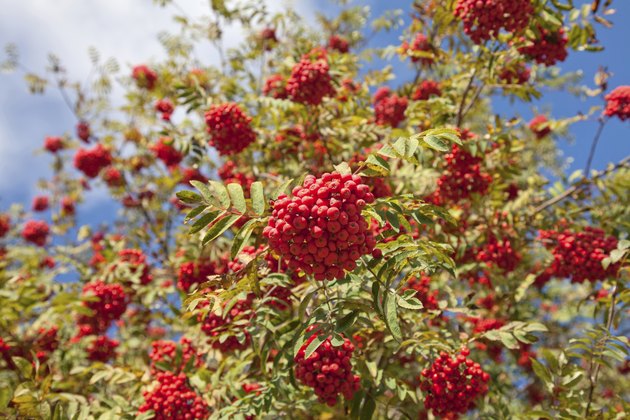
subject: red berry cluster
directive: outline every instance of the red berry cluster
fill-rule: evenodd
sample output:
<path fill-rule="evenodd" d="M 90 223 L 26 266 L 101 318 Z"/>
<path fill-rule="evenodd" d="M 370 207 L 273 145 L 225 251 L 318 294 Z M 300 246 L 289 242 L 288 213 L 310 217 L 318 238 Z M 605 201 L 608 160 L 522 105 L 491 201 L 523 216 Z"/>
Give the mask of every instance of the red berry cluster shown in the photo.
<path fill-rule="evenodd" d="M 432 291 L 430 286 L 431 282 L 431 277 L 423 275 L 419 278 L 415 277 L 410 277 L 402 289 L 402 291 L 411 290 L 416 290 L 415 297 L 422 302 L 425 309 L 430 310 L 437 309 L 439 308 L 438 301 L 438 291 L 434 290 Z"/>
<path fill-rule="evenodd" d="M 605 97 L 606 101 L 606 106 L 604 112 L 605 115 L 611 117 L 615 116 L 624 121 L 630 118 L 630 86 L 620 86 L 616 88 Z"/>
<path fill-rule="evenodd" d="M 50 136 L 45 138 L 44 147 L 45 149 L 51 153 L 55 153 L 64 148 L 63 138 L 56 136 Z"/>
<path fill-rule="evenodd" d="M 335 90 L 332 84 L 332 79 L 329 70 L 329 65 L 324 51 L 317 55 L 317 53 L 309 55 L 316 55 L 315 59 L 311 59 L 308 54 L 304 57 L 293 67 L 291 75 L 287 81 L 286 88 L 290 98 L 295 102 L 303 104 L 316 106 L 322 103 L 324 97 L 335 95 Z"/>
<path fill-rule="evenodd" d="M 432 52 L 433 49 L 427 37 L 423 33 L 418 33 L 410 46 L 407 41 L 403 42 L 402 49 L 406 51 L 410 50 L 411 61 L 414 63 L 420 62 L 424 66 L 430 66 L 435 60 L 431 57 L 422 57 L 414 55 L 413 53 L 418 52 Z"/>
<path fill-rule="evenodd" d="M 263 229 L 263 235 L 268 238 L 270 247 L 282 258 L 288 261 L 290 269 L 303 271 L 314 275 L 316 280 L 343 278 L 344 270 L 353 271 L 356 267 L 356 261 L 363 255 L 369 254 L 374 250 L 375 239 L 367 223 L 361 215 L 361 210 L 369 203 L 375 201 L 368 185 L 362 183 L 360 176 L 333 172 L 324 174 L 320 179 L 308 174 L 304 181 L 304 185 L 293 188 L 293 199 L 282 194 L 273 204 L 273 211 L 267 226 Z"/>
<path fill-rule="evenodd" d="M 256 135 L 251 126 L 251 118 L 245 114 L 237 104 L 231 103 L 216 105 L 212 105 L 209 110 L 205 113 L 205 119 L 208 131 L 211 137 L 209 141 L 210 145 L 216 148 L 220 155 L 231 155 L 241 152 L 256 140 Z"/>
<path fill-rule="evenodd" d="M 186 167 L 188 168 L 181 168 L 181 179 L 179 183 L 185 185 L 190 185 L 190 181 L 198 181 L 204 183 L 208 183 L 208 178 L 201 173 L 198 168 Z"/>
<path fill-rule="evenodd" d="M 182 161 L 183 157 L 179 151 L 175 149 L 172 138 L 167 137 L 161 137 L 156 143 L 151 146 L 151 149 L 156 157 L 164 162 L 167 167 L 171 167 L 177 165 Z"/>
<path fill-rule="evenodd" d="M 455 144 L 451 152 L 445 155 L 446 165 L 442 175 L 437 182 L 438 187 L 431 197 L 427 198 L 432 202 L 438 205 L 442 205 L 447 202 L 457 202 L 461 200 L 469 198 L 472 193 L 485 194 L 488 190 L 489 186 L 492 181 L 492 176 L 481 169 L 482 158 L 474 156 L 464 149 Z"/>
<path fill-rule="evenodd" d="M 102 177 L 106 184 L 110 187 L 119 187 L 124 185 L 124 179 L 122 173 L 116 168 L 110 165 L 104 172 Z"/>
<path fill-rule="evenodd" d="M 260 38 L 263 44 L 264 51 L 270 51 L 273 47 L 278 41 L 274 28 L 268 28 L 263 29 L 260 33 Z"/>
<path fill-rule="evenodd" d="M 282 75 L 278 74 L 275 74 L 266 79 L 263 89 L 263 94 L 278 99 L 285 99 L 289 96 L 286 90 L 286 84 L 284 79 Z"/>
<path fill-rule="evenodd" d="M 61 203 L 61 210 L 62 214 L 66 216 L 73 215 L 75 214 L 75 204 L 74 200 L 70 197 L 67 196 L 62 198 Z"/>
<path fill-rule="evenodd" d="M 547 125 L 548 121 L 547 117 L 543 114 L 539 114 L 532 119 L 529 123 L 529 128 L 539 140 L 547 136 L 551 133 L 551 128 Z"/>
<path fill-rule="evenodd" d="M 316 339 L 318 334 L 314 334 L 303 344 L 295 357 L 295 376 L 302 384 L 313 388 L 320 402 L 333 407 L 337 402 L 339 394 L 343 395 L 347 401 L 351 400 L 355 392 L 359 390 L 360 384 L 360 377 L 353 374 L 351 360 L 354 349 L 354 345 L 346 337 L 343 344 L 337 347 L 333 346 L 329 337 L 305 360 L 306 349 L 311 342 Z"/>
<path fill-rule="evenodd" d="M 472 40 L 475 44 L 480 44 L 487 40 L 497 37 L 502 28 L 508 32 L 517 33 L 526 28 L 533 13 L 533 7 L 530 0 L 458 0 L 454 11 L 454 15 L 462 20 L 464 25 L 464 31 Z"/>
<path fill-rule="evenodd" d="M 202 356 L 192 344 L 190 339 L 182 337 L 179 344 L 173 341 L 159 340 L 152 343 L 152 349 L 149 356 L 151 360 L 151 373 L 156 374 L 161 370 L 157 364 L 163 362 L 168 363 L 170 368 L 174 369 L 174 371 L 178 373 L 184 370 L 190 362 L 192 367 L 200 367 L 202 363 Z M 180 350 L 181 356 L 180 366 L 171 366 L 176 360 L 178 349 Z"/>
<path fill-rule="evenodd" d="M 153 90 L 156 84 L 158 78 L 157 73 L 145 65 L 138 65 L 133 68 L 132 72 L 132 76 L 136 83 L 138 87 L 142 88 L 146 88 L 148 90 Z"/>
<path fill-rule="evenodd" d="M 143 392 L 145 401 L 139 408 L 139 413 L 144 413 L 152 410 L 155 414 L 152 418 L 156 420 L 187 419 L 206 419 L 209 415 L 209 409 L 205 401 L 188 385 L 186 375 L 182 373 L 176 375 L 170 372 L 161 372 L 156 375 L 157 380 L 157 384 L 152 390 Z"/>
<path fill-rule="evenodd" d="M 405 111 L 408 105 L 408 100 L 404 97 L 399 97 L 396 93 L 392 93 L 388 87 L 380 87 L 374 95 L 374 102 L 375 122 L 379 125 L 386 125 L 396 128 L 405 118 Z"/>
<path fill-rule="evenodd" d="M 424 408 L 432 411 L 435 416 L 454 416 L 465 413 L 475 407 L 475 400 L 479 397 L 485 395 L 488 390 L 487 383 L 490 378 L 488 374 L 482 370 L 479 364 L 468 358 L 469 350 L 464 347 L 456 357 L 452 357 L 443 351 L 428 369 L 423 370 L 420 388 L 425 394 Z"/>
<path fill-rule="evenodd" d="M 170 121 L 171 116 L 174 111 L 174 106 L 172 102 L 168 99 L 159 99 L 155 104 L 155 110 L 161 113 L 162 120 L 166 121 Z"/>
<path fill-rule="evenodd" d="M 4 237 L 9 231 L 10 229 L 10 219 L 8 215 L 4 214 L 0 214 L 0 238 Z"/>
<path fill-rule="evenodd" d="M 328 48 L 332 50 L 335 50 L 342 53 L 347 53 L 349 50 L 349 42 L 345 39 L 337 35 L 332 35 L 329 39 L 328 44 Z"/>
<path fill-rule="evenodd" d="M 78 123 L 76 127 L 76 131 L 78 138 L 82 140 L 83 142 L 88 143 L 91 135 L 90 124 L 84 121 L 82 121 Z"/>
<path fill-rule="evenodd" d="M 521 85 L 526 83 L 530 80 L 531 73 L 530 69 L 521 61 L 516 61 L 518 62 L 508 64 L 500 70 L 498 78 L 505 83 L 512 84 L 516 84 Z"/>
<path fill-rule="evenodd" d="M 128 265 L 131 273 L 134 274 L 139 274 L 140 284 L 145 285 L 151 282 L 153 278 L 150 272 L 150 267 L 147 261 L 146 255 L 139 249 L 124 249 L 118 252 L 119 261 Z"/>
<path fill-rule="evenodd" d="M 47 360 L 50 354 L 56 350 L 59 346 L 58 331 L 58 326 L 54 326 L 50 328 L 39 328 L 36 336 L 33 342 L 33 348 L 36 354 L 37 359 L 41 361 Z"/>
<path fill-rule="evenodd" d="M 30 220 L 25 223 L 22 231 L 22 235 L 23 239 L 38 246 L 44 246 L 47 240 L 50 230 L 48 225 L 45 221 L 35 220 Z"/>
<path fill-rule="evenodd" d="M 80 148 L 77 152 L 74 158 L 74 164 L 75 168 L 84 173 L 89 178 L 95 178 L 103 168 L 109 166 L 112 162 L 112 158 L 110 152 L 100 144 L 96 144 L 92 149 L 86 149 Z"/>
<path fill-rule="evenodd" d="M 191 288 L 194 285 L 206 282 L 209 276 L 223 274 L 227 271 L 227 259 L 223 259 L 217 262 L 215 261 L 203 260 L 195 262 L 191 261 L 182 263 L 179 268 L 178 273 L 177 285 L 183 292 L 188 292 Z"/>
<path fill-rule="evenodd" d="M 494 236 L 490 236 L 484 245 L 476 250 L 476 260 L 479 262 L 484 262 L 489 266 L 495 266 L 501 269 L 505 272 L 509 272 L 514 271 L 521 259 L 521 255 L 516 250 L 512 248 L 512 244 L 510 240 L 506 238 L 499 240 Z"/>
<path fill-rule="evenodd" d="M 8 355 L 11 351 L 11 346 L 5 342 L 1 337 L 0 339 L 0 354 L 4 355 Z"/>
<path fill-rule="evenodd" d="M 603 230 L 586 226 L 583 231 L 577 233 L 568 230 L 560 231 L 540 231 L 540 237 L 553 254 L 553 260 L 548 274 L 552 276 L 570 278 L 573 283 L 581 283 L 586 280 L 593 281 L 602 280 L 615 274 L 619 264 L 613 264 L 604 269 L 601 263 L 617 246 L 618 240 L 612 236 L 607 236 Z"/>
<path fill-rule="evenodd" d="M 231 183 L 236 183 L 242 186 L 246 197 L 248 197 L 251 186 L 255 179 L 253 176 L 242 173 L 236 172 L 237 166 L 234 161 L 228 160 L 218 169 L 218 175 L 226 184 Z"/>
<path fill-rule="evenodd" d="M 105 362 L 116 357 L 116 349 L 119 345 L 119 342 L 117 340 L 113 340 L 103 334 L 94 338 L 91 342 L 86 349 L 88 358 L 91 361 Z"/>
<path fill-rule="evenodd" d="M 439 82 L 432 80 L 423 80 L 417 87 L 412 97 L 413 100 L 428 100 L 432 96 L 438 96 L 438 97 L 442 95 L 441 87 Z"/>
<path fill-rule="evenodd" d="M 553 33 L 539 26 L 538 30 L 540 34 L 539 38 L 533 41 L 529 41 L 532 45 L 526 45 L 517 49 L 520 53 L 535 61 L 539 64 L 544 64 L 548 66 L 554 65 L 557 62 L 561 62 L 565 60 L 568 54 L 566 48 L 568 40 L 564 31 L 561 27 L 557 32 Z"/>
<path fill-rule="evenodd" d="M 84 301 L 82 305 L 92 311 L 93 315 L 80 315 L 78 322 L 80 329 L 80 336 L 91 334 L 98 334 L 106 332 L 112 321 L 119 319 L 126 310 L 128 301 L 126 295 L 122 286 L 118 284 L 107 284 L 100 280 L 86 284 L 83 288 L 83 296 L 89 296 L 96 297 L 97 300 Z"/>
<path fill-rule="evenodd" d="M 211 338 L 212 342 L 212 347 L 225 353 L 237 350 L 243 350 L 249 346 L 251 339 L 250 335 L 246 330 L 247 326 L 244 322 L 234 325 L 235 321 L 247 320 L 252 317 L 251 306 L 253 299 L 253 295 L 249 295 L 245 298 L 238 301 L 225 313 L 219 314 L 210 312 L 203 321 L 201 328 L 203 332 Z M 238 331 L 244 333 L 244 339 L 241 343 L 235 334 Z"/>
<path fill-rule="evenodd" d="M 41 212 L 47 210 L 49 207 L 49 200 L 47 196 L 36 196 L 33 200 L 32 206 L 32 210 L 36 212 Z"/>

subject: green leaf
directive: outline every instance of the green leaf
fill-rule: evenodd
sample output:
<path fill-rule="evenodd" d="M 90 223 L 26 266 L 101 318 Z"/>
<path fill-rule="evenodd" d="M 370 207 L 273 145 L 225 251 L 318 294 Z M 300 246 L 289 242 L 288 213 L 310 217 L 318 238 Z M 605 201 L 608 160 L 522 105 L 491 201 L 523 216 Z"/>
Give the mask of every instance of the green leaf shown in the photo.
<path fill-rule="evenodd" d="M 182 191 L 178 191 L 176 194 L 177 198 L 183 202 L 189 204 L 194 204 L 198 203 L 202 201 L 202 197 L 198 194 L 192 191 L 186 190 Z"/>
<path fill-rule="evenodd" d="M 367 157 L 366 163 L 367 167 L 380 174 L 384 176 L 389 175 L 390 171 L 389 165 L 387 161 L 381 157 L 371 154 Z"/>
<path fill-rule="evenodd" d="M 424 307 L 421 301 L 415 297 L 413 295 L 407 298 L 403 298 L 403 297 L 397 295 L 398 303 L 397 301 L 398 306 L 399 306 L 405 309 L 416 310 L 420 310 L 424 308 Z"/>
<path fill-rule="evenodd" d="M 275 200 L 281 195 L 286 193 L 286 191 L 289 186 L 293 181 L 293 179 L 289 179 L 285 181 L 274 190 L 271 196 L 272 199 Z"/>
<path fill-rule="evenodd" d="M 375 400 L 367 393 L 366 393 L 360 414 L 360 420 L 372 420 L 376 406 Z"/>
<path fill-rule="evenodd" d="M 525 279 L 518 287 L 515 293 L 515 300 L 516 302 L 520 302 L 525 295 L 526 292 L 529 287 L 533 284 L 536 279 L 536 275 L 534 274 L 528 274 Z"/>
<path fill-rule="evenodd" d="M 30 378 L 32 373 L 33 368 L 32 363 L 25 359 L 26 358 L 19 357 L 15 356 L 17 357 L 12 357 L 12 360 L 16 366 L 17 366 L 21 373 L 25 378 Z"/>
<path fill-rule="evenodd" d="M 343 162 L 337 165 L 334 165 L 335 171 L 342 175 L 347 175 L 352 174 L 352 171 L 350 167 L 347 162 Z"/>
<path fill-rule="evenodd" d="M 6 408 L 11 400 L 13 396 L 13 392 L 11 388 L 8 386 L 4 386 L 0 388 L 0 410 L 2 410 Z"/>
<path fill-rule="evenodd" d="M 185 217 L 185 221 L 191 220 L 192 219 L 196 217 L 208 207 L 205 205 L 200 205 L 191 210 L 187 213 Z"/>
<path fill-rule="evenodd" d="M 221 235 L 235 223 L 242 215 L 228 215 L 217 222 L 210 228 L 204 237 L 202 241 L 202 245 L 205 245 L 209 242 L 215 239 Z"/>
<path fill-rule="evenodd" d="M 339 319 L 336 325 L 335 330 L 336 332 L 341 333 L 348 329 L 349 327 L 353 325 L 356 320 L 358 316 L 358 311 L 353 311 Z"/>
<path fill-rule="evenodd" d="M 325 341 L 327 337 L 324 335 L 317 335 L 309 344 L 305 350 L 305 354 L 304 358 L 305 360 L 309 358 L 321 345 Z"/>
<path fill-rule="evenodd" d="M 246 203 L 243 190 L 241 185 L 236 183 L 231 183 L 227 185 L 227 189 L 232 202 L 232 206 L 241 214 L 245 214 L 247 210 Z"/>
<path fill-rule="evenodd" d="M 531 364 L 532 362 L 532 367 L 535 373 L 545 384 L 549 384 L 552 382 L 552 378 L 551 373 L 548 368 L 533 358 L 530 358 Z"/>
<path fill-rule="evenodd" d="M 198 190 L 206 201 L 211 202 L 213 198 L 213 196 L 210 190 L 206 184 L 199 181 L 193 180 L 189 183 Z"/>
<path fill-rule="evenodd" d="M 385 318 L 386 324 L 392 335 L 396 341 L 401 342 L 402 340 L 402 334 L 399 323 L 398 318 L 397 307 L 396 303 L 397 299 L 395 294 L 389 291 L 383 295 L 384 302 L 383 307 L 384 305 Z"/>
<path fill-rule="evenodd" d="M 214 191 L 213 197 L 217 199 L 222 209 L 227 210 L 231 204 L 230 197 L 226 188 L 221 182 L 215 181 L 209 181 Z"/>
<path fill-rule="evenodd" d="M 265 211 L 266 203 L 264 195 L 263 184 L 260 182 L 253 182 L 250 189 L 250 194 L 252 203 L 252 207 L 255 214 L 259 216 L 263 215 Z"/>
<path fill-rule="evenodd" d="M 226 212 L 214 211 L 205 214 L 195 221 L 195 223 L 190 227 L 189 234 L 193 234 L 199 232 L 204 228 L 209 225 L 219 217 L 223 216 Z"/>
<path fill-rule="evenodd" d="M 435 150 L 443 152 L 447 152 L 450 151 L 450 145 L 440 138 L 436 136 L 432 135 L 428 135 L 424 137 L 423 136 L 423 141 L 431 148 Z"/>
<path fill-rule="evenodd" d="M 231 258 L 234 259 L 241 251 L 247 243 L 248 239 L 250 238 L 253 231 L 254 226 L 252 226 L 260 220 L 258 219 L 251 219 L 246 222 L 239 230 L 236 234 L 231 249 Z"/>

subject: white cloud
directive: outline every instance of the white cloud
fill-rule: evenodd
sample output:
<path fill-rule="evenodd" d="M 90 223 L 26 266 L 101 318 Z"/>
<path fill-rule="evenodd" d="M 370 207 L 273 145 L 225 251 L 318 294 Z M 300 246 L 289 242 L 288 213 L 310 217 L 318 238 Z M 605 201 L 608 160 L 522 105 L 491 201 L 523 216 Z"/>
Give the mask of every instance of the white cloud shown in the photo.
<path fill-rule="evenodd" d="M 162 31 L 176 31 L 178 27 L 171 18 L 175 11 L 172 7 L 162 8 L 155 6 L 151 0 L 0 0 L 0 44 L 15 42 L 18 46 L 22 62 L 34 71 L 39 72 L 46 66 L 48 53 L 52 52 L 59 57 L 72 76 L 83 78 L 91 68 L 86 49 L 91 46 L 97 47 L 103 58 L 116 57 L 124 70 L 128 65 L 160 59 L 164 54 L 156 35 Z M 0 142 L 0 195 L 24 198 L 24 190 L 31 190 L 36 179 L 48 174 L 48 165 L 42 157 L 33 158 L 33 149 L 40 147 L 46 135 L 63 133 L 73 129 L 74 121 L 57 92 L 51 90 L 43 97 L 32 97 L 26 92 L 25 85 L 19 76 L 0 74 Z M 188 16 L 197 16 L 208 11 L 208 0 L 180 0 L 179 4 Z M 239 27 L 227 29 L 225 39 L 234 46 L 243 38 Z M 298 0 L 294 5 L 304 16 L 312 15 L 311 0 Z M 269 11 L 276 12 L 292 2 L 284 0 L 267 0 Z M 204 59 L 212 61 L 213 55 L 207 55 Z"/>

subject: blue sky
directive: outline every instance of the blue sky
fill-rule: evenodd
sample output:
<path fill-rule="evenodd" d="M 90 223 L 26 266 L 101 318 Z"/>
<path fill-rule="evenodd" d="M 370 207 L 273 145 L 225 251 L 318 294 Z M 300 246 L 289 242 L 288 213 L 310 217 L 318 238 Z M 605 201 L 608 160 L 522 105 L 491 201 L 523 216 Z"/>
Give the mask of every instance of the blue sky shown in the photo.
<path fill-rule="evenodd" d="M 13 41 L 17 43 L 26 66 L 35 71 L 43 70 L 49 51 L 57 54 L 73 75 L 82 77 L 89 71 L 88 46 L 96 46 L 104 57 L 114 56 L 118 58 L 123 74 L 135 63 L 149 62 L 162 56 L 161 48 L 155 36 L 162 30 L 172 30 L 176 28 L 170 20 L 171 9 L 164 10 L 154 6 L 150 0 L 93 0 L 89 1 L 69 0 L 30 0 L 26 2 L 14 2 L 0 14 L 0 46 Z M 33 154 L 34 150 L 40 147 L 45 136 L 62 134 L 73 129 L 76 121 L 56 91 L 52 90 L 42 96 L 31 96 L 28 92 L 20 74 L 0 74 L 0 190 L 0 211 L 4 210 L 13 202 L 23 202 L 28 208 L 32 199 L 37 193 L 35 186 L 37 180 L 49 175 L 50 157 L 44 154 Z M 608 81 L 611 88 L 624 84 L 630 84 L 630 26 L 624 23 L 630 16 L 630 1 L 617 0 L 613 3 L 618 12 L 610 18 L 616 24 L 611 30 L 598 25 L 598 37 L 607 50 L 601 53 L 571 52 L 568 58 L 561 66 L 564 71 L 582 70 L 585 82 L 592 85 L 593 76 L 600 65 L 607 66 L 614 76 Z M 593 165 L 597 169 L 630 154 L 630 122 L 622 123 L 616 119 L 609 122 L 601 139 Z M 569 117 L 600 103 L 597 99 L 581 100 L 568 93 L 545 92 L 544 100 L 534 105 L 541 109 L 550 109 L 554 118 Z M 589 121 L 575 124 L 570 131 L 576 141 L 571 145 L 561 140 L 559 144 L 566 155 L 574 159 L 569 171 L 583 168 L 597 123 Z M 97 189 L 86 197 L 87 204 L 80 208 L 80 219 L 98 220 L 108 212 L 115 212 L 115 207 L 106 204 L 106 193 Z M 411 1 L 355 1 L 351 5 L 371 4 L 376 15 L 385 9 L 407 8 Z M 509 116 L 515 111 L 528 120 L 534 114 L 532 104 L 511 107 L 499 100 L 495 112 Z M 304 16 L 312 16 L 313 8 L 332 13 L 327 1 L 294 1 Z M 203 0 L 186 0 L 186 13 L 193 15 L 203 10 L 207 2 Z M 397 84 L 406 80 L 405 66 L 395 59 L 392 64 L 400 67 L 401 72 Z M 235 43 L 240 39 L 238 29 L 234 28 L 228 38 Z M 398 43 L 397 35 L 378 40 L 379 44 L 387 42 Z M 285 1 L 268 0 L 268 4 L 277 10 Z M 206 50 L 208 63 L 215 57 Z"/>

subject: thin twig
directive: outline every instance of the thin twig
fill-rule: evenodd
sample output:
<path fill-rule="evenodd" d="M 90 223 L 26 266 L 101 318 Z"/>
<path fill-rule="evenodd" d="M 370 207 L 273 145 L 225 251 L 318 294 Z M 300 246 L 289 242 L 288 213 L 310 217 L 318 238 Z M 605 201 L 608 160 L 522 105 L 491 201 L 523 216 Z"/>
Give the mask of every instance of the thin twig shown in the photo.
<path fill-rule="evenodd" d="M 599 126 L 595 136 L 593 140 L 587 161 L 584 172 L 584 177 L 588 179 L 591 166 L 599 139 L 602 133 L 607 120 L 607 119 L 603 117 L 599 119 Z"/>
<path fill-rule="evenodd" d="M 479 55 L 475 63 L 475 67 L 473 72 L 469 79 L 468 83 L 465 89 L 461 99 L 457 115 L 456 124 L 457 127 L 460 127 L 463 119 L 464 108 L 467 97 L 473 84 L 477 74 L 478 70 L 477 62 L 481 54 Z"/>
<path fill-rule="evenodd" d="M 534 209 L 532 215 L 534 215 L 549 207 L 558 203 L 566 198 L 571 196 L 589 186 L 594 181 L 607 175 L 623 167 L 628 167 L 630 162 L 630 156 L 628 156 L 610 168 L 593 176 L 590 180 L 585 178 L 580 179 L 580 181 L 559 195 L 546 201 Z"/>

